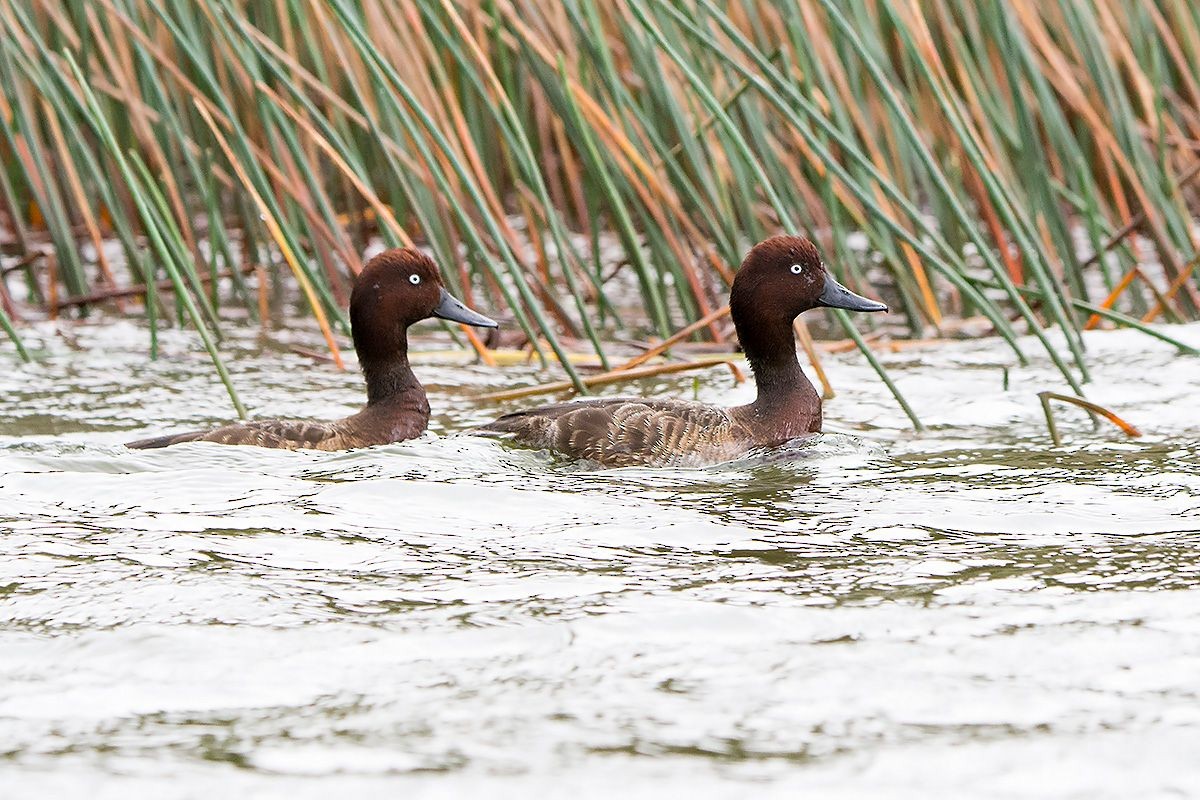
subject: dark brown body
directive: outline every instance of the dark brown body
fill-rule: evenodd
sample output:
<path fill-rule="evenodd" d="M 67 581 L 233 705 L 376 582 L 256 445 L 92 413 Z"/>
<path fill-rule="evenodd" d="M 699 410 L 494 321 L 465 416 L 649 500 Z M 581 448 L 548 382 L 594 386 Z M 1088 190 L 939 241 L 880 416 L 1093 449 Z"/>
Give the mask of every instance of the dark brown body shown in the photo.
<path fill-rule="evenodd" d="M 425 255 L 413 249 L 393 249 L 371 259 L 356 280 L 351 298 L 350 313 L 354 343 L 367 386 L 367 405 L 354 415 L 332 422 L 268 420 L 232 424 L 212 430 L 174 434 L 133 442 L 126 446 L 140 450 L 197 441 L 287 449 L 307 449 L 337 451 L 402 441 L 419 436 L 426 428 L 431 411 L 424 390 L 409 366 L 407 328 L 413 323 L 435 316 L 472 325 L 494 327 L 497 323 L 466 308 L 444 290 L 436 265 Z"/>
<path fill-rule="evenodd" d="M 765 240 L 749 252 L 730 290 L 731 315 L 743 350 L 755 375 L 758 393 L 753 403 L 728 409 L 687 401 L 620 398 L 561 403 L 505 415 L 479 429 L 480 433 L 505 436 L 522 445 L 551 450 L 569 457 L 593 461 L 605 466 L 700 466 L 731 460 L 759 447 L 772 447 L 822 430 L 821 399 L 797 360 L 792 322 L 799 313 L 821 305 L 865 311 L 886 310 L 886 306 L 852 294 L 829 276 L 813 243 L 799 237 L 783 236 Z"/>

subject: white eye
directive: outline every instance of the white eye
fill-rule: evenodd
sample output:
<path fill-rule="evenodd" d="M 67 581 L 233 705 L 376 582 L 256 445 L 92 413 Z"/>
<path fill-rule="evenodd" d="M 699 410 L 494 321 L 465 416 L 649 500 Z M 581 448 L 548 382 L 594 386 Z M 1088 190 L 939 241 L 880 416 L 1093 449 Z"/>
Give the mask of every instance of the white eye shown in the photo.
<path fill-rule="evenodd" d="M 798 264 L 792 264 L 790 268 L 791 273 L 797 275 L 801 274 L 803 270 L 802 265 Z"/>
<path fill-rule="evenodd" d="M 417 274 L 411 274 L 408 279 L 411 284 L 416 285 L 420 284 L 422 278 Z"/>

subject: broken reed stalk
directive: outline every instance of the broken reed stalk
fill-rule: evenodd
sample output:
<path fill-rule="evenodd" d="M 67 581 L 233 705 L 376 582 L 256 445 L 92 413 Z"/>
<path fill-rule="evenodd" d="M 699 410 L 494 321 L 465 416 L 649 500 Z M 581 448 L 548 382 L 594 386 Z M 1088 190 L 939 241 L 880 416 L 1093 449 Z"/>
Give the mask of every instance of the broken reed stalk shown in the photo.
<path fill-rule="evenodd" d="M 47 255 L 43 251 L 35 250 L 23 256 L 12 263 L 0 269 L 0 276 L 6 276 L 10 273 L 27 269 L 34 263 Z"/>
<path fill-rule="evenodd" d="M 1142 435 L 1140 431 L 1113 412 L 1095 403 L 1073 395 L 1066 395 L 1049 391 L 1043 391 L 1038 393 L 1052 441 L 1055 446 L 1061 445 L 1061 439 L 1056 423 L 1050 401 L 1055 400 L 1075 405 L 1097 415 L 1109 420 L 1130 438 L 1136 438 Z"/>
<path fill-rule="evenodd" d="M 634 368 L 660 355 L 673 346 L 677 344 L 703 328 L 724 317 L 730 313 L 729 305 L 724 305 L 685 327 L 661 342 L 613 369 L 614 373 Z"/>
<path fill-rule="evenodd" d="M 1084 269 L 1095 264 L 1106 254 L 1123 242 L 1129 235 L 1137 230 L 1145 222 L 1146 216 L 1144 211 L 1139 211 L 1124 224 L 1110 235 L 1099 250 L 1081 262 L 1080 267 Z M 1178 182 L 1181 187 L 1185 186 L 1200 175 L 1200 161 L 1198 161 L 1178 177 Z"/>
<path fill-rule="evenodd" d="M 147 286 L 138 286 L 103 289 L 84 295 L 69 297 L 56 301 L 55 309 L 92 305 L 116 298 L 143 297 L 147 294 Z M 210 274 L 203 274 L 199 276 L 200 283 L 210 284 L 214 279 L 223 280 L 235 277 L 235 271 L 225 270 L 214 275 Z M 159 291 L 174 291 L 175 286 L 170 278 L 157 281 L 154 288 Z M 246 265 L 239 271 L 241 275 L 248 275 L 255 272 L 255 265 Z"/>
<path fill-rule="evenodd" d="M 583 377 L 582 382 L 589 388 L 662 375 L 727 365 L 731 359 L 718 357 L 686 362 L 675 362 L 647 367 L 621 370 L 612 370 L 604 373 Z M 573 391 L 574 387 L 572 381 L 557 381 L 533 386 L 479 395 L 472 399 L 479 401 L 503 401 L 539 395 Z"/>

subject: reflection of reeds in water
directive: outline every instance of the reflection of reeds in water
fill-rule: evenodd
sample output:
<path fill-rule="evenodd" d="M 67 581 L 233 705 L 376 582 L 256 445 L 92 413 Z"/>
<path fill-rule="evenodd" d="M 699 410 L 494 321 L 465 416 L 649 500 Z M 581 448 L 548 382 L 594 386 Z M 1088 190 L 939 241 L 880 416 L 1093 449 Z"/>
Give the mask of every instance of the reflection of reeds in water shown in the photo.
<path fill-rule="evenodd" d="M 1075 392 L 1088 377 L 1079 331 L 1103 321 L 1132 326 L 1200 317 L 1193 222 L 1200 128 L 1200 6 L 1183 0 L 977 3 L 966 0 L 616 0 L 271 0 L 93 0 L 0 0 L 1 217 L 10 254 L 48 250 L 53 258 L 24 260 L 27 285 L 18 299 L 0 288 L 0 323 L 15 342 L 14 299 L 54 311 L 115 299 L 124 311 L 139 302 L 130 286 L 149 286 L 146 310 L 152 328 L 176 309 L 201 331 L 218 369 L 219 304 L 238 304 L 255 316 L 271 311 L 271 281 L 294 283 L 327 333 L 344 324 L 348 282 L 369 237 L 432 248 L 454 290 L 482 309 L 509 309 L 517 326 L 580 386 L 564 342 L 587 339 L 607 367 L 601 341 L 614 328 L 646 326 L 660 337 L 707 316 L 696 336 L 727 337 L 718 315 L 732 271 L 748 244 L 780 229 L 813 234 L 842 280 L 863 294 L 887 294 L 915 336 L 939 329 L 949 317 L 979 315 L 1016 350 L 1016 334 L 1062 328 L 1064 351 L 1041 339 Z M 613 273 L 619 269 L 638 287 L 640 312 L 615 299 Z M 623 253 L 604 262 L 593 247 L 603 231 Z M 848 316 L 834 317 L 887 378 Z M 847 248 L 849 231 L 865 235 L 866 249 Z"/>

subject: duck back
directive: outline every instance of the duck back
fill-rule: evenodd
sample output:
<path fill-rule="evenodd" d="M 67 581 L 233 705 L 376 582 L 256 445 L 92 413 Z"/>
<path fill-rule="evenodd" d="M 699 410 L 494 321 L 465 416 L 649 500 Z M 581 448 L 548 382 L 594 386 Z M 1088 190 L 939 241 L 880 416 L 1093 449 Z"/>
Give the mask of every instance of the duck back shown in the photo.
<path fill-rule="evenodd" d="M 188 442 L 209 442 L 231 445 L 243 445 L 292 450 L 304 449 L 327 450 L 341 450 L 364 445 L 350 442 L 344 427 L 335 423 L 317 423 L 300 420 L 264 420 L 244 423 L 227 425 L 213 430 L 188 432 L 136 441 L 125 445 L 132 449 L 155 449 Z"/>
<path fill-rule="evenodd" d="M 700 466 L 733 458 L 755 445 L 738 409 L 723 409 L 700 403 L 667 399 L 610 398 L 560 403 L 505 415 L 478 429 L 479 433 L 504 437 L 523 446 L 551 450 L 570 458 L 589 460 L 608 467 L 643 466 Z"/>
<path fill-rule="evenodd" d="M 133 449 L 154 449 L 187 442 L 210 442 L 229 445 L 243 445 L 291 450 L 307 449 L 329 451 L 338 451 L 391 443 L 419 437 L 425 429 L 430 412 L 423 391 L 407 405 L 369 406 L 356 414 L 337 421 L 319 422 L 304 420 L 263 420 L 231 424 L 213 430 L 188 432 L 137 441 L 125 445 Z"/>

